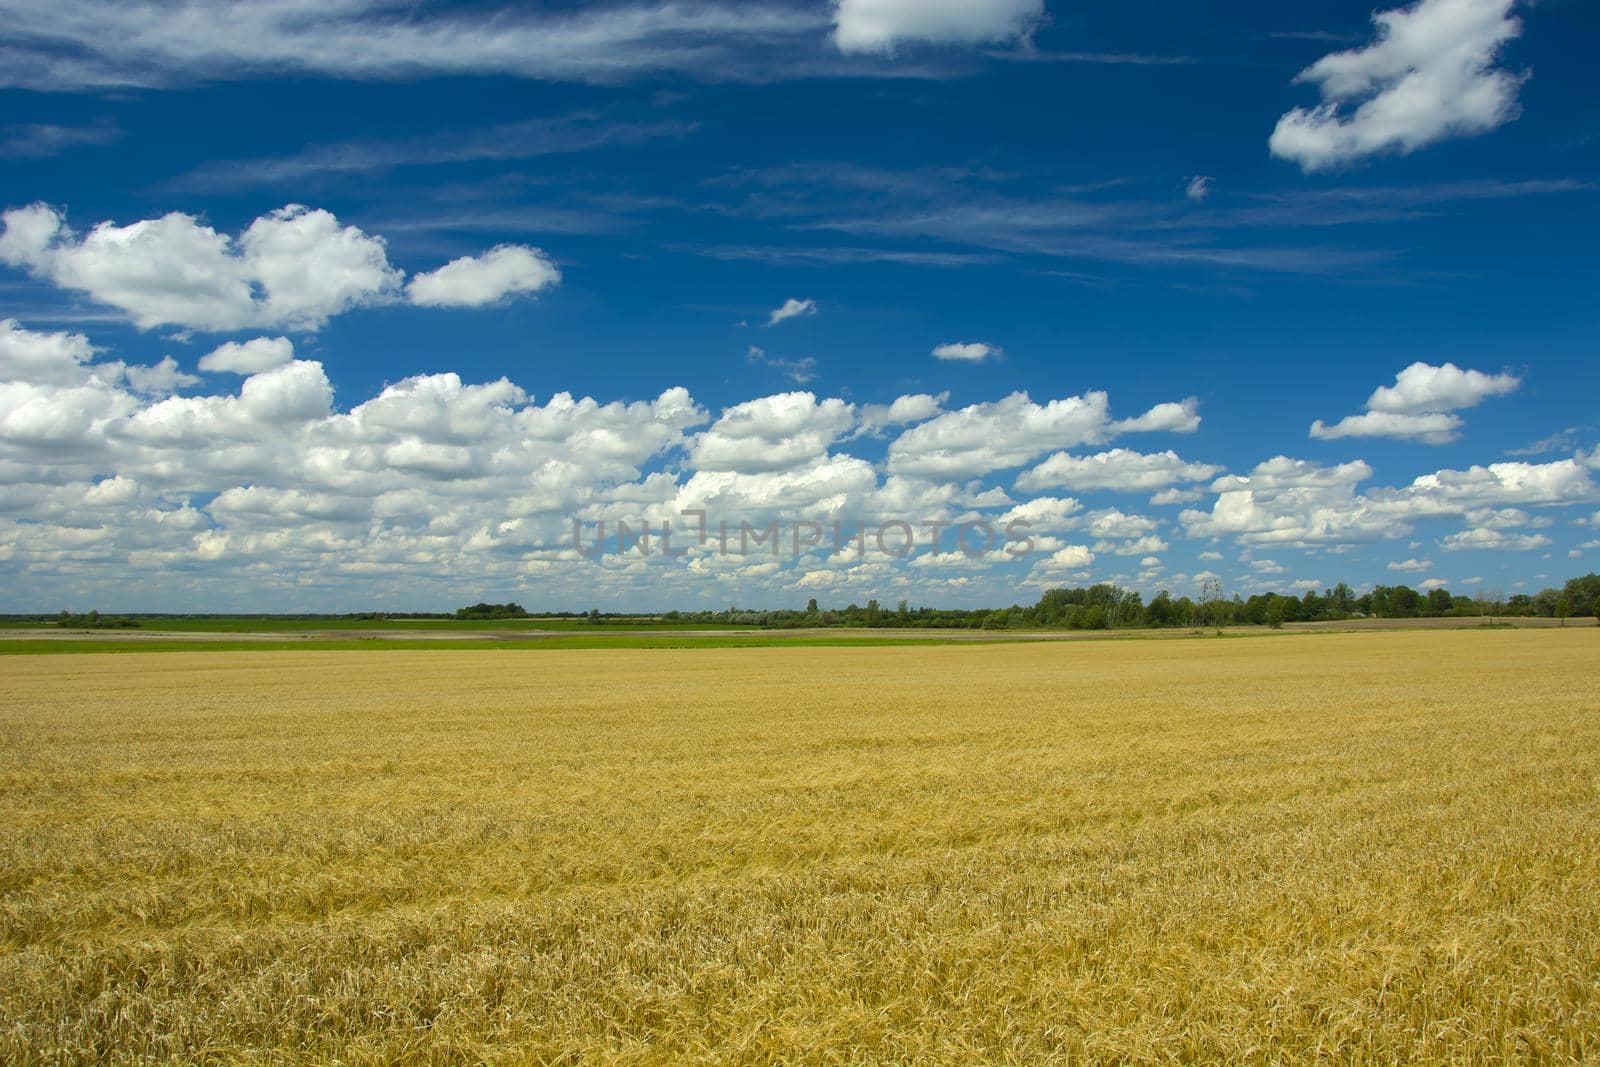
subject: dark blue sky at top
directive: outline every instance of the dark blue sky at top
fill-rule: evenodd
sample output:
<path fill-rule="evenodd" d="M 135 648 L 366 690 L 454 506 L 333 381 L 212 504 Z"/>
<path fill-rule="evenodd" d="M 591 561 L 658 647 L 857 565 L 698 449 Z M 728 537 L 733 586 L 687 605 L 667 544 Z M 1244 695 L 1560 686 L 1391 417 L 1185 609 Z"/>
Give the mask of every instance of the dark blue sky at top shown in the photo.
<path fill-rule="evenodd" d="M 562 266 L 563 283 L 533 299 L 475 311 L 383 306 L 352 310 L 296 342 L 301 356 L 322 360 L 344 406 L 410 374 L 454 370 L 471 382 L 507 376 L 541 400 L 556 392 L 638 400 L 680 384 L 711 410 L 796 386 L 776 361 L 816 360 L 808 390 L 865 403 L 948 389 L 950 408 L 1026 390 L 1038 401 L 1104 388 L 1120 417 L 1190 394 L 1199 397 L 1205 425 L 1179 448 L 1240 471 L 1278 452 L 1329 463 L 1364 457 L 1388 485 L 1440 468 L 1483 463 L 1567 427 L 1600 427 L 1596 237 L 1600 235 L 1600 6 L 1569 0 L 1529 4 L 1500 65 L 1526 74 L 1518 119 L 1492 131 L 1309 175 L 1267 151 L 1277 117 L 1318 97 L 1293 76 L 1322 55 L 1371 40 L 1370 3 L 1069 5 L 1056 0 L 1027 60 L 1010 49 L 910 49 L 905 77 L 778 77 L 767 83 L 647 73 L 600 85 L 494 76 L 435 76 L 367 81 L 294 74 L 98 92 L 0 91 L 0 125 L 106 126 L 118 135 L 45 157 L 0 159 L 0 205 L 58 204 L 77 230 L 182 210 L 234 235 L 260 214 L 290 202 L 320 207 L 386 240 L 393 263 L 416 272 L 504 241 L 537 245 Z M 1523 375 L 1523 389 L 1468 412 L 1463 439 L 1446 447 L 1391 440 L 1308 440 L 1309 422 L 1342 418 L 1416 359 Z M 0 269 L 0 312 L 35 328 L 80 328 L 130 362 L 173 355 L 186 366 L 227 336 L 138 330 L 16 270 Z M 1099 221 L 1053 233 L 1050 251 L 1016 247 L 1016 231 L 919 232 L 914 220 L 973 205 L 989 206 L 1026 232 L 1030 212 L 1081 211 Z M 579 140 L 602 129 L 610 144 L 508 157 L 416 163 L 416 155 L 515 137 Z M 387 147 L 397 158 L 388 168 L 258 175 L 256 162 Z M 930 360 L 930 348 L 954 340 L 1000 345 L 1003 359 L 971 365 Z M 817 300 L 821 313 L 765 329 L 765 314 L 791 296 Z M 1203 203 L 1184 196 L 1193 175 L 1214 179 Z M 754 344 L 773 362 L 746 360 Z"/>

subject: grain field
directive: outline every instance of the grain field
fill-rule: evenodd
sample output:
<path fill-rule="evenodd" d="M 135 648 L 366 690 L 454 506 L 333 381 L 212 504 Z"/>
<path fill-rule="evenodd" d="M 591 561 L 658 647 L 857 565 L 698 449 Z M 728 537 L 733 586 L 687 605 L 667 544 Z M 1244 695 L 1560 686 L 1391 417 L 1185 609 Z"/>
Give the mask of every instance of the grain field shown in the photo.
<path fill-rule="evenodd" d="M 1600 631 L 1587 628 L 976 646 L 549 651 L 184 653 L 0 657 L 0 1059 L 15 1063 L 168 1062 L 1192 1061 L 1600 1059 Z"/>

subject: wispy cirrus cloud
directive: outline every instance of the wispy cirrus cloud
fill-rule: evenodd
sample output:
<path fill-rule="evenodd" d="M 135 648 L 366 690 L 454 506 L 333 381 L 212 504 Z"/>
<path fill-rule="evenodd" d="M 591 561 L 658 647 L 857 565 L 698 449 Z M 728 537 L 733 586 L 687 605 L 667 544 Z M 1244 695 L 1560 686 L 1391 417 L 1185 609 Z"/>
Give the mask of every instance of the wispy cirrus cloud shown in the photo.
<path fill-rule="evenodd" d="M 694 133 L 695 124 L 671 119 L 649 122 L 615 121 L 593 112 L 566 116 L 544 117 L 464 131 L 454 131 L 402 139 L 358 141 L 311 146 L 295 154 L 273 158 L 213 160 L 171 181 L 168 187 L 180 191 L 212 191 L 251 187 L 290 186 L 321 178 L 382 173 L 405 168 L 526 159 L 540 156 L 575 154 L 606 148 L 636 146 L 653 140 L 680 139 Z"/>
<path fill-rule="evenodd" d="M 168 88 L 299 74 L 355 80 L 400 80 L 442 75 L 495 75 L 597 84 L 621 84 L 649 76 L 676 75 L 708 81 L 769 82 L 802 77 L 947 77 L 969 72 L 989 54 L 981 46 L 1023 38 L 1043 6 L 1042 0 L 975 0 L 931 6 L 915 0 L 846 0 L 839 4 L 704 0 L 583 5 L 555 10 L 509 5 L 496 9 L 405 5 L 392 0 L 233 0 L 156 0 L 150 3 L 107 3 L 94 0 L 0 0 L 7 40 L 0 47 L 0 86 L 49 91 L 95 91 L 113 88 Z M 1133 63 L 1160 59 L 1088 50 L 1063 56 L 1078 62 Z M 998 54 L 1017 59 L 1022 48 Z M 969 59 L 950 54 L 954 45 Z"/>
<path fill-rule="evenodd" d="M 0 127 L 0 156 L 15 158 L 44 158 L 53 157 L 77 147 L 108 145 L 120 140 L 124 132 L 114 123 L 104 120 L 84 125 L 31 124 Z"/>

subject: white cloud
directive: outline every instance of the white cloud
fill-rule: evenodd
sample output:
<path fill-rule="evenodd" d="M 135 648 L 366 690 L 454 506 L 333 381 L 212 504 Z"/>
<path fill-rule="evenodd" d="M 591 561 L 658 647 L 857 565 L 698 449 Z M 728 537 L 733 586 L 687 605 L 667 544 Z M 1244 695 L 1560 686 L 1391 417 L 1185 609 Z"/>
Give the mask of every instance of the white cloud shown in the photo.
<path fill-rule="evenodd" d="M 690 460 L 699 470 L 736 472 L 745 474 L 786 470 L 815 462 L 825 456 L 829 446 L 850 430 L 855 422 L 854 407 L 836 398 L 820 400 L 811 392 L 792 392 L 755 399 L 729 408 L 694 444 Z"/>
<path fill-rule="evenodd" d="M 751 345 L 747 347 L 746 360 L 748 364 L 772 368 L 780 372 L 791 381 L 798 385 L 803 385 L 817 378 L 817 360 L 813 357 L 803 357 L 796 359 L 785 359 L 768 355 L 765 349 L 755 345 Z"/>
<path fill-rule="evenodd" d="M 1147 535 L 1130 541 L 1121 542 L 1109 541 L 1097 541 L 1094 546 L 1095 551 L 1124 556 L 1141 555 L 1141 554 L 1166 551 L 1170 546 L 1166 541 L 1155 535 Z"/>
<path fill-rule="evenodd" d="M 1015 522 L 1026 523 L 1028 529 L 1034 532 L 1060 531 L 1077 526 L 1082 508 L 1080 502 L 1073 498 L 1039 497 L 1014 506 L 997 518 L 996 523 L 1001 526 Z"/>
<path fill-rule="evenodd" d="M 916 394 L 862 407 L 800 391 L 730 405 L 714 423 L 684 389 L 669 389 L 653 400 L 612 404 L 558 393 L 539 404 L 508 379 L 469 384 L 452 372 L 405 378 L 342 411 L 323 365 L 295 356 L 289 341 L 266 336 L 207 354 L 246 378 L 195 396 L 175 359 L 140 367 L 115 360 L 78 333 L 31 331 L 9 319 L 0 323 L 0 526 L 6 588 L 19 603 L 95 600 L 112 607 L 106 590 L 134 590 L 123 604 L 147 603 L 151 592 L 247 606 L 337 607 L 354 595 L 395 605 L 449 604 L 463 586 L 521 591 L 533 584 L 551 602 L 623 603 L 647 596 L 677 602 L 785 603 L 785 589 L 848 589 L 850 597 L 952 596 L 1011 603 L 1019 585 L 1111 579 L 1166 550 L 1172 527 L 1162 518 L 1085 505 L 1070 495 L 1012 497 L 979 475 L 1035 461 L 1046 452 L 1119 432 L 1103 393 L 1038 404 L 1021 394 L 947 413 L 943 396 Z M 1324 466 L 1279 456 L 1246 473 L 1215 478 L 1216 506 L 1179 515 L 1184 534 L 1260 548 L 1243 559 L 1247 573 L 1264 573 L 1297 546 L 1335 553 L 1362 542 L 1409 539 L 1422 519 L 1460 518 L 1449 548 L 1546 549 L 1550 506 L 1600 503 L 1587 458 L 1437 471 L 1398 486 L 1360 490 L 1373 471 L 1363 462 Z M 798 564 L 720 558 L 702 547 L 683 559 L 582 559 L 572 542 L 571 520 L 672 520 L 680 548 L 688 542 L 682 512 L 701 509 L 732 524 L 817 519 L 825 535 Z M 925 527 L 915 529 L 920 565 L 830 544 L 832 521 L 945 523 L 944 547 L 929 550 Z M 1036 554 L 1014 565 L 1001 551 L 1024 537 L 1001 535 L 983 559 L 970 564 L 949 554 L 953 525 L 1025 521 Z M 1198 485 L 1215 469 L 1173 456 L 1114 450 L 1136 481 L 1180 469 Z M 847 453 L 860 431 L 915 423 L 890 445 L 886 463 Z M 968 571 L 982 586 L 941 584 Z M 1214 540 L 1199 557 L 1220 562 Z"/>
<path fill-rule="evenodd" d="M 201 357 L 197 365 L 203 372 L 251 375 L 283 365 L 293 360 L 294 344 L 286 337 L 259 337 L 243 342 L 227 342 Z"/>
<path fill-rule="evenodd" d="M 316 331 L 332 317 L 357 307 L 393 301 L 399 293 L 405 273 L 389 263 L 384 239 L 342 224 L 329 212 L 292 204 L 255 219 L 235 240 L 180 211 L 124 225 L 103 221 L 81 236 L 73 232 L 57 209 L 38 203 L 0 215 L 0 261 L 124 312 L 141 330 L 167 325 L 206 331 L 228 331 L 262 327 Z M 415 303 L 440 306 L 477 306 L 516 292 L 531 292 L 557 282 L 560 272 L 535 249 L 503 245 L 478 258 L 466 257 L 414 279 L 409 292 Z"/>
<path fill-rule="evenodd" d="M 1569 427 L 1522 447 L 1508 450 L 1507 455 L 1519 457 L 1537 456 L 1562 451 L 1572 451 L 1577 449 L 1580 430 L 1576 427 Z"/>
<path fill-rule="evenodd" d="M 1210 537 L 1231 534 L 1248 544 L 1335 545 L 1409 536 L 1413 520 L 1469 515 L 1477 509 L 1575 504 L 1600 499 L 1600 490 L 1584 465 L 1572 459 L 1543 464 L 1503 463 L 1463 470 L 1442 470 L 1418 477 L 1406 487 L 1372 489 L 1358 496 L 1354 486 L 1371 472 L 1363 463 L 1339 468 L 1319 468 L 1280 457 L 1264 465 L 1278 472 L 1243 478 L 1229 476 L 1212 485 L 1220 496 L 1211 511 L 1186 510 L 1179 516 L 1189 535 Z"/>
<path fill-rule="evenodd" d="M 433 271 L 414 276 L 406 288 L 411 303 L 431 307 L 477 307 L 492 303 L 514 294 L 532 294 L 558 283 L 561 277 L 559 269 L 540 249 L 510 244 L 497 246 L 480 256 L 458 258 Z"/>
<path fill-rule="evenodd" d="M 858 410 L 859 427 L 857 432 L 861 435 L 875 435 L 892 426 L 909 425 L 925 421 L 941 413 L 949 394 L 945 392 L 937 395 L 927 394 L 902 395 L 887 405 L 862 405 Z"/>
<path fill-rule="evenodd" d="M 1387 570 L 1397 572 L 1423 572 L 1432 568 L 1433 564 L 1431 560 L 1411 558 L 1403 561 L 1390 562 L 1386 566 Z"/>
<path fill-rule="evenodd" d="M 1140 515 L 1125 513 L 1115 508 L 1108 508 L 1091 513 L 1088 517 L 1087 528 L 1090 533 L 1099 538 L 1130 538 L 1145 535 L 1155 530 L 1159 524 L 1154 520 Z"/>
<path fill-rule="evenodd" d="M 819 69 L 787 58 L 781 47 L 796 50 L 821 40 L 830 23 L 827 12 L 794 5 L 686 0 L 674 3 L 623 3 L 571 8 L 402 9 L 366 2 L 310 6 L 267 0 L 239 0 L 235 3 L 110 5 L 90 0 L 5 0 L 8 61 L 0 70 L 0 85 L 48 90 L 175 86 L 201 81 L 304 74 L 347 79 L 386 80 L 421 76 L 482 74 L 613 83 L 652 73 L 672 72 L 721 80 L 771 78 L 776 70 L 803 73 Z"/>
<path fill-rule="evenodd" d="M 1409 486 L 1395 490 L 1375 490 L 1370 495 L 1385 506 L 1414 514 L 1439 516 L 1465 513 L 1474 508 L 1516 505 L 1533 506 L 1583 502 L 1600 498 L 1600 491 L 1583 465 L 1570 459 L 1542 464 L 1511 462 L 1469 467 L 1465 470 L 1443 470 L 1416 478 Z"/>
<path fill-rule="evenodd" d="M 902 42 L 942 44 L 979 44 L 1011 41 L 1025 35 L 1043 14 L 1044 0 L 835 0 L 835 44 L 843 52 L 885 52 Z"/>
<path fill-rule="evenodd" d="M 144 366 L 127 366 L 124 370 L 124 377 L 134 391 L 145 394 L 162 395 L 173 393 L 179 389 L 197 384 L 201 380 L 196 376 L 182 371 L 173 357 L 167 356 L 154 365 Z"/>
<path fill-rule="evenodd" d="M 1440 542 L 1441 547 L 1448 551 L 1472 549 L 1485 549 L 1503 551 L 1529 551 L 1548 546 L 1551 542 L 1548 537 L 1538 534 L 1516 534 L 1490 527 L 1480 527 L 1461 531 L 1446 537 Z"/>
<path fill-rule="evenodd" d="M 1211 488 L 1218 493 L 1243 490 L 1274 491 L 1293 489 L 1345 489 L 1370 478 L 1374 472 L 1369 465 L 1359 460 L 1328 468 L 1310 461 L 1298 460 L 1280 455 L 1259 464 L 1246 476 L 1229 475 L 1218 479 Z"/>
<path fill-rule="evenodd" d="M 1315 420 L 1310 429 L 1310 437 L 1321 440 L 1334 440 L 1344 438 L 1388 438 L 1418 441 L 1425 444 L 1442 445 L 1457 440 L 1463 422 L 1460 417 L 1445 413 L 1403 414 L 1384 412 L 1369 412 L 1363 414 L 1347 416 L 1336 424 L 1326 425 L 1320 420 Z"/>
<path fill-rule="evenodd" d="M 267 324 L 314 330 L 335 314 L 385 297 L 397 287 L 403 275 L 388 263 L 383 242 L 352 227 L 341 227 L 330 213 L 291 205 L 256 219 L 235 241 L 186 214 L 175 213 L 122 226 L 104 221 L 79 238 L 55 209 L 39 204 L 6 212 L 0 240 L 0 260 L 126 312 L 139 328 L 173 325 L 208 330 L 232 330 Z"/>
<path fill-rule="evenodd" d="M 91 373 L 87 368 L 95 356 L 94 348 L 84 335 L 61 332 L 39 332 L 25 329 L 14 319 L 2 319 L 0 323 L 0 380 L 22 381 L 40 384 L 71 384 L 83 382 Z"/>
<path fill-rule="evenodd" d="M 769 313 L 767 324 L 770 327 L 795 318 L 813 315 L 819 311 L 817 301 L 810 299 L 789 298 L 779 307 Z"/>
<path fill-rule="evenodd" d="M 94 363 L 95 350 L 84 335 L 61 332 L 41 332 L 28 330 L 12 319 L 0 320 L 0 380 L 38 387 L 75 386 L 105 390 L 124 385 L 136 393 L 148 396 L 163 396 L 197 383 L 198 378 L 181 370 L 175 359 L 168 355 L 153 365 L 129 365 L 119 361 Z M 42 398 L 48 390 L 41 390 L 38 395 Z"/>
<path fill-rule="evenodd" d="M 1382 152 L 1406 153 L 1447 138 L 1478 135 L 1516 118 L 1521 77 L 1494 66 L 1501 47 L 1520 33 L 1520 21 L 1511 15 L 1515 0 L 1421 0 L 1413 6 L 1374 14 L 1377 42 L 1359 49 L 1330 54 L 1302 72 L 1295 80 L 1319 86 L 1324 103 L 1311 109 L 1297 107 L 1282 116 L 1269 141 L 1273 155 L 1298 163 L 1306 172 L 1330 168 Z"/>
<path fill-rule="evenodd" d="M 934 358 L 946 361 L 980 362 L 992 358 L 999 358 L 1002 353 L 1001 349 L 996 346 L 980 342 L 965 343 L 961 342 L 952 342 L 936 346 L 931 353 Z"/>
<path fill-rule="evenodd" d="M 1206 175 L 1197 175 L 1190 178 L 1186 187 L 1185 194 L 1188 199 L 1197 203 L 1202 202 L 1208 198 L 1214 184 L 1214 178 Z"/>
<path fill-rule="evenodd" d="M 1025 464 L 1049 449 L 1099 442 L 1109 431 L 1107 394 L 1098 392 L 1037 404 L 1020 391 L 999 401 L 975 404 L 940 416 L 907 430 L 891 445 L 888 458 L 889 469 L 895 473 L 942 479 L 962 479 Z"/>
<path fill-rule="evenodd" d="M 1169 488 L 1155 494 L 1150 499 L 1150 505 L 1155 506 L 1168 506 L 1196 502 L 1202 500 L 1205 494 L 1201 491 L 1196 489 L 1187 489 Z"/>
<path fill-rule="evenodd" d="M 1509 372 L 1493 375 L 1474 370 L 1464 370 L 1449 362 L 1439 367 L 1417 361 L 1397 374 L 1395 385 L 1378 387 L 1366 401 L 1367 413 L 1349 416 L 1331 426 L 1316 420 L 1309 431 L 1312 438 L 1328 440 L 1350 437 L 1380 437 L 1415 440 L 1429 444 L 1446 444 L 1458 439 L 1463 420 L 1450 412 L 1477 406 L 1486 398 L 1508 394 L 1519 388 L 1522 380 Z"/>
<path fill-rule="evenodd" d="M 1367 401 L 1368 411 L 1404 414 L 1454 411 L 1474 407 L 1487 398 L 1509 394 L 1520 388 L 1521 380 L 1510 372 L 1493 375 L 1474 370 L 1463 370 L 1450 362 L 1438 367 L 1417 361 L 1399 373 L 1394 386 L 1378 387 Z"/>
<path fill-rule="evenodd" d="M 1088 456 L 1073 456 L 1066 453 L 1055 453 L 1035 467 L 1019 475 L 1016 481 L 1017 488 L 1029 491 L 1050 488 L 1085 490 L 1100 489 L 1123 492 L 1141 492 L 1213 478 L 1222 468 L 1210 464 L 1186 462 L 1173 451 L 1151 454 L 1118 448 Z"/>
<path fill-rule="evenodd" d="M 1086 546 L 1068 545 L 1055 551 L 1045 558 L 1037 562 L 1032 569 L 1031 577 L 1042 577 L 1057 576 L 1084 570 L 1093 564 L 1096 555 Z"/>
<path fill-rule="evenodd" d="M 1139 417 L 1121 421 L 1116 428 L 1119 433 L 1148 432 L 1167 432 L 1185 434 L 1197 431 L 1202 421 L 1197 412 L 1199 402 L 1193 397 L 1183 401 L 1158 404 Z"/>
<path fill-rule="evenodd" d="M 1430 578 L 1422 581 L 1418 584 L 1418 588 L 1425 592 L 1430 592 L 1436 589 L 1446 588 L 1449 584 L 1447 580 L 1436 578 Z"/>

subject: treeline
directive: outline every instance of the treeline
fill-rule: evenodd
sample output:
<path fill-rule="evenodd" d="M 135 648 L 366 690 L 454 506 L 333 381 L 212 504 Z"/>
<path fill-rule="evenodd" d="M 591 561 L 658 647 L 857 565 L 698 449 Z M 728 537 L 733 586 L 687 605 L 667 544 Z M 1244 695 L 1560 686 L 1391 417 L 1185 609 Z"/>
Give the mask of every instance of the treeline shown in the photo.
<path fill-rule="evenodd" d="M 455 618 L 476 620 L 491 619 L 526 618 L 530 615 L 522 606 L 514 602 L 502 604 L 491 604 L 479 601 L 479 603 L 458 609 L 455 613 Z"/>
<path fill-rule="evenodd" d="M 1297 595 L 1273 593 L 1226 597 L 1220 582 L 1207 583 L 1196 596 L 1175 596 L 1163 589 L 1146 602 L 1140 593 L 1104 583 L 1084 588 L 1057 588 L 1046 591 L 1035 604 L 972 610 L 913 608 L 904 600 L 889 608 L 875 599 L 838 609 L 824 609 L 812 598 L 803 610 L 749 610 L 730 605 L 727 609 L 692 612 L 670 611 L 662 615 L 611 615 L 592 610 L 585 615 L 593 625 L 648 624 L 653 621 L 774 628 L 851 627 L 872 628 L 1035 629 L 1208 628 L 1245 625 L 1275 627 L 1294 622 L 1316 622 L 1371 618 L 1481 617 L 1490 620 L 1517 617 L 1561 618 L 1595 616 L 1600 604 L 1600 575 L 1590 574 L 1536 594 L 1505 597 L 1492 593 L 1459 596 L 1443 588 L 1422 592 L 1403 585 L 1382 585 L 1359 595 L 1346 583 Z"/>
<path fill-rule="evenodd" d="M 551 612 L 532 614 L 516 602 L 472 604 L 449 614 L 433 612 L 365 612 L 338 614 L 252 615 L 132 613 L 107 617 L 98 612 L 0 616 L 0 621 L 56 624 L 65 628 L 138 628 L 142 619 L 167 619 L 294 622 L 453 619 L 462 620 L 525 619 L 583 620 L 593 625 L 650 627 L 661 623 L 782 628 L 1036 629 L 1203 628 L 1246 625 L 1275 627 L 1288 623 L 1374 618 L 1482 617 L 1486 619 L 1595 617 L 1600 610 L 1600 574 L 1591 573 L 1534 593 L 1504 597 L 1492 591 L 1460 596 L 1445 589 L 1419 591 L 1404 585 L 1382 585 L 1359 595 L 1343 581 L 1323 590 L 1294 595 L 1271 593 L 1226 597 L 1220 582 L 1207 582 L 1195 596 L 1175 596 L 1163 589 L 1146 602 L 1141 594 L 1106 583 L 1080 588 L 1050 588 L 1033 605 L 972 609 L 912 608 L 905 599 L 890 608 L 876 599 L 838 609 L 822 608 L 813 597 L 804 609 L 750 610 L 731 605 L 724 610 L 653 613 Z"/>
<path fill-rule="evenodd" d="M 77 629 L 126 629 L 139 628 L 141 624 L 135 619 L 125 616 L 102 616 L 96 609 L 83 614 L 75 614 L 63 609 L 53 620 L 59 627 Z"/>

